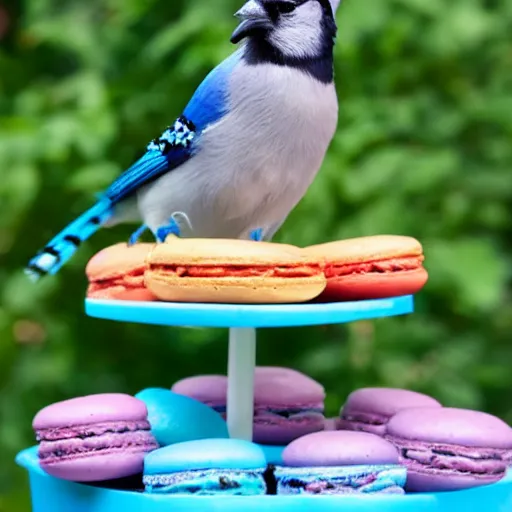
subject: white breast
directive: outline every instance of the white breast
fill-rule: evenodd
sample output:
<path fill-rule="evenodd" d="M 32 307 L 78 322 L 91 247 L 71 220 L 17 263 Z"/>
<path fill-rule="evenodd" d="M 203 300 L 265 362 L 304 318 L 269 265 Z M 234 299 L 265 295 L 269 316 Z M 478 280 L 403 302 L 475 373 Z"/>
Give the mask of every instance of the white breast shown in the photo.
<path fill-rule="evenodd" d="M 191 220 L 194 233 L 184 232 L 185 236 L 244 238 L 250 230 L 280 224 L 303 196 L 319 169 L 336 128 L 338 109 L 335 89 L 332 84 L 323 84 L 296 70 L 272 65 L 245 66 L 240 64 L 231 75 L 229 114 L 201 134 L 199 153 L 184 165 L 166 175 L 139 194 L 139 206 L 146 224 L 153 230 L 165 223 L 175 211 L 185 212 Z"/>

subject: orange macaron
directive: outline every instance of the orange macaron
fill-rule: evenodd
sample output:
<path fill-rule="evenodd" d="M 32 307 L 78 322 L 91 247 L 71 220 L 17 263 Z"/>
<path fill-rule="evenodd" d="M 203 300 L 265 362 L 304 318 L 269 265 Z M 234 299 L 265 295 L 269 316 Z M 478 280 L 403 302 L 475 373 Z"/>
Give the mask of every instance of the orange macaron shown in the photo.
<path fill-rule="evenodd" d="M 91 258 L 86 267 L 86 274 L 89 280 L 89 285 L 86 297 L 96 299 L 110 299 L 140 301 L 150 301 L 157 300 L 154 294 L 147 289 L 144 282 L 144 273 L 146 269 L 145 259 L 154 245 L 142 243 L 129 246 L 123 242 L 104 249 Z"/>
<path fill-rule="evenodd" d="M 324 259 L 327 285 L 319 300 L 333 302 L 338 301 L 379 299 L 414 294 L 421 290 L 428 280 L 428 274 L 423 265 L 424 258 L 422 245 L 414 238 L 404 236 L 382 235 L 343 240 L 309 247 L 305 249 L 307 255 Z"/>
<path fill-rule="evenodd" d="M 325 289 L 326 281 L 321 261 L 313 257 L 305 256 L 301 249 L 289 245 L 239 240 L 207 239 L 183 239 L 173 238 L 168 242 L 154 246 L 147 259 L 148 267 L 145 276 L 146 287 L 161 300 L 176 302 L 231 303 L 246 304 L 266 304 L 307 302 L 318 296 Z"/>

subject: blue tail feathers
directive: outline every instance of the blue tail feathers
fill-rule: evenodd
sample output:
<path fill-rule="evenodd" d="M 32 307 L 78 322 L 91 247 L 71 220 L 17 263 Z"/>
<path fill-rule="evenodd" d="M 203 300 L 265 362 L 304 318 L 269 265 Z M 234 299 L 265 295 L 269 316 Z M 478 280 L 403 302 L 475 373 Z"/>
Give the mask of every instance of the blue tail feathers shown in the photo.
<path fill-rule="evenodd" d="M 91 237 L 111 216 L 113 212 L 113 207 L 112 202 L 108 199 L 104 198 L 70 224 L 50 241 L 35 257 L 31 259 L 24 272 L 33 280 L 36 281 L 45 275 L 57 273 L 60 269 L 74 254 L 78 249 L 82 242 Z"/>

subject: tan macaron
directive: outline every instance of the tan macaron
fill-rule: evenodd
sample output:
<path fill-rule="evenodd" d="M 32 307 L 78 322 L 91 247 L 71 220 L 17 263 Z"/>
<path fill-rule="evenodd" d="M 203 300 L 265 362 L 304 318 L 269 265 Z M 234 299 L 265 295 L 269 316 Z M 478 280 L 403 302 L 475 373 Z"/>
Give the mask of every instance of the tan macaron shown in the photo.
<path fill-rule="evenodd" d="M 145 274 L 145 281 L 148 288 L 161 300 L 176 302 L 231 303 L 245 304 L 300 303 L 314 299 L 325 289 L 326 281 L 322 263 L 315 257 L 305 256 L 300 248 L 288 245 L 240 240 L 208 239 L 181 239 L 173 238 L 165 243 L 156 245 L 147 258 L 148 268 Z"/>
<path fill-rule="evenodd" d="M 424 258 L 422 246 L 419 241 L 411 237 L 390 235 L 380 235 L 343 240 L 305 248 L 305 253 L 313 257 L 323 258 L 325 262 L 325 273 L 327 280 L 327 286 L 320 299 L 327 301 L 334 301 L 376 299 L 415 294 L 425 285 L 428 279 L 428 274 L 423 265 Z"/>

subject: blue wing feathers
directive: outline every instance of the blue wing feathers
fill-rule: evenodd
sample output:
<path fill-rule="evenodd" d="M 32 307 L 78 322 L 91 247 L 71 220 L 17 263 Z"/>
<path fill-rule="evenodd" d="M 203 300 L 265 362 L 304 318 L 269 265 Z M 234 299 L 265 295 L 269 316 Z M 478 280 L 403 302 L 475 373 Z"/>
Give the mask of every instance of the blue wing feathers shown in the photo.
<path fill-rule="evenodd" d="M 26 269 L 27 274 L 35 280 L 46 274 L 55 274 L 71 257 L 76 251 L 81 243 L 94 234 L 113 214 L 116 204 L 135 193 L 139 188 L 154 181 L 164 174 L 171 171 L 193 157 L 195 151 L 200 145 L 200 134 L 205 128 L 221 119 L 228 112 L 229 88 L 229 78 L 234 68 L 240 61 L 240 53 L 236 52 L 222 63 L 209 74 L 197 89 L 182 115 L 157 138 L 148 144 L 145 154 L 127 170 L 119 176 L 99 198 L 94 206 L 70 224 L 30 261 Z"/>
<path fill-rule="evenodd" d="M 166 171 L 168 164 L 167 158 L 161 154 L 151 150 L 144 155 L 131 167 L 117 178 L 106 191 L 104 195 L 110 199 L 114 203 L 116 203 L 134 192 L 144 183 L 152 178 L 154 179 Z"/>
<path fill-rule="evenodd" d="M 229 89 L 229 82 L 230 76 L 236 66 L 240 61 L 240 52 L 235 52 L 209 73 L 204 80 L 199 86 L 184 111 L 184 116 L 194 122 L 198 132 L 204 130 L 207 126 L 220 120 L 228 111 Z"/>
<path fill-rule="evenodd" d="M 192 144 L 196 135 L 196 128 L 193 122 L 181 115 L 174 124 L 166 129 L 159 138 L 153 140 L 147 147 L 147 152 L 133 165 L 113 182 L 104 195 L 114 203 L 117 203 L 135 192 L 142 186 L 147 184 L 182 164 L 192 156 Z"/>
<path fill-rule="evenodd" d="M 194 94 L 182 115 L 157 138 L 148 145 L 146 154 L 116 180 L 112 184 L 104 195 L 116 203 L 132 194 L 139 188 L 181 165 L 193 155 L 193 144 L 198 136 L 206 127 L 222 118 L 227 112 L 228 99 L 229 77 L 234 68 L 240 60 L 239 53 L 234 53 L 207 75 Z"/>

